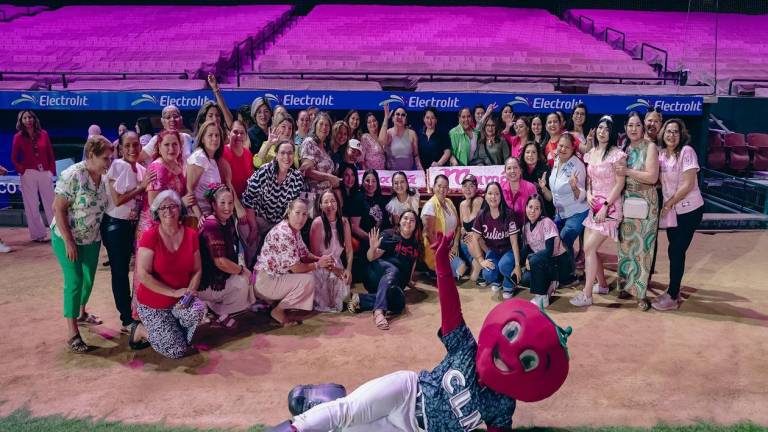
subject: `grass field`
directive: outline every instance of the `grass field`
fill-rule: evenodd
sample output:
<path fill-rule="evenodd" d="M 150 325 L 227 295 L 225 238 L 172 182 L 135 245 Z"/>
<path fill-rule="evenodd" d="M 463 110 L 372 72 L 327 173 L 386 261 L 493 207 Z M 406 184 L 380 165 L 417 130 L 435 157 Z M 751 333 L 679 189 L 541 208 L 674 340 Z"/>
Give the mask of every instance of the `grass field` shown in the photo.
<path fill-rule="evenodd" d="M 161 424 L 129 424 L 88 419 L 70 419 L 59 416 L 33 417 L 26 411 L 16 411 L 9 416 L 0 418 L 0 431 L 29 432 L 47 432 L 51 431 L 62 432 L 185 432 L 212 432 L 227 431 L 227 429 L 199 429 L 179 427 L 168 427 Z M 581 432 L 721 432 L 725 431 L 740 432 L 766 432 L 768 428 L 749 423 L 740 423 L 726 426 L 707 423 L 700 423 L 695 425 L 681 426 L 658 425 L 652 428 L 609 427 L 595 428 L 584 427 L 573 428 L 527 427 L 516 428 L 515 431 L 544 432 L 568 431 Z M 255 426 L 245 430 L 249 432 L 260 432 L 264 430 L 264 426 Z"/>

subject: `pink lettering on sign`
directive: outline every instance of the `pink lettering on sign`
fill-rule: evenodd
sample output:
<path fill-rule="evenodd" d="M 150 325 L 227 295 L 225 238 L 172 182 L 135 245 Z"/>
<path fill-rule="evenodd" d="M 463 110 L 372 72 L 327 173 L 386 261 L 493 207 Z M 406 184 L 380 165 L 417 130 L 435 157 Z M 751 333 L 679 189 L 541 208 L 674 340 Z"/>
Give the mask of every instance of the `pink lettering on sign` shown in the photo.
<path fill-rule="evenodd" d="M 441 174 L 446 176 L 449 181 L 449 193 L 461 193 L 461 180 L 468 174 L 474 175 L 478 182 L 478 188 L 483 191 L 489 182 L 500 182 L 504 174 L 504 166 L 465 166 L 463 167 L 433 167 L 429 168 L 427 177 L 429 182 L 430 189 L 434 182 L 435 178 Z"/>
<path fill-rule="evenodd" d="M 426 192 L 427 188 L 425 171 L 405 171 L 410 188 L 415 188 L 421 192 Z M 383 190 L 387 191 L 391 190 L 392 184 L 392 178 L 397 171 L 385 170 L 378 170 L 377 172 L 379 176 L 380 183 Z M 363 181 L 364 171 L 358 171 L 358 177 L 361 185 Z"/>

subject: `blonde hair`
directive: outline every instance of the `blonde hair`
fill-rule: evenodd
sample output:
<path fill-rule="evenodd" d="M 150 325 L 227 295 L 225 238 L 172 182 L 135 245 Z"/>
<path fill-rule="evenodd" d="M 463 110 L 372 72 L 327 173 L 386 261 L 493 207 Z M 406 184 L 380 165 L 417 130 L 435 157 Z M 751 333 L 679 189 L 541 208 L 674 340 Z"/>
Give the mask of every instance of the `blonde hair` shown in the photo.
<path fill-rule="evenodd" d="M 103 155 L 107 151 L 113 151 L 112 143 L 108 139 L 101 135 L 91 135 L 87 140 L 84 146 L 85 156 L 86 160 L 92 156 L 96 156 L 97 157 Z"/>

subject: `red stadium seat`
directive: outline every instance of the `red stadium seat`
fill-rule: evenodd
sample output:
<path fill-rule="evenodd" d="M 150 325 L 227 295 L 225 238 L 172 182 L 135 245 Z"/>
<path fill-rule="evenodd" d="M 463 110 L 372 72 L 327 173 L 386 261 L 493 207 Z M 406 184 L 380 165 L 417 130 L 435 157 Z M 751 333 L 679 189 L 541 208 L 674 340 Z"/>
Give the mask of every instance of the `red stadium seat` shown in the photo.
<path fill-rule="evenodd" d="M 723 147 L 723 134 L 717 131 L 709 130 L 708 135 L 708 143 L 710 149 L 719 147 Z"/>
<path fill-rule="evenodd" d="M 726 166 L 726 153 L 724 147 L 710 147 L 707 157 L 707 168 L 715 170 L 723 170 Z"/>
<path fill-rule="evenodd" d="M 724 145 L 727 147 L 732 147 L 745 146 L 746 144 L 745 138 L 744 134 L 738 133 L 728 133 L 724 135 Z"/>
<path fill-rule="evenodd" d="M 768 171 L 768 145 L 763 147 L 757 147 L 754 152 L 753 165 L 753 170 L 758 171 Z"/>
<path fill-rule="evenodd" d="M 747 135 L 747 141 L 748 145 L 754 148 L 768 147 L 768 134 L 762 133 L 751 133 Z"/>

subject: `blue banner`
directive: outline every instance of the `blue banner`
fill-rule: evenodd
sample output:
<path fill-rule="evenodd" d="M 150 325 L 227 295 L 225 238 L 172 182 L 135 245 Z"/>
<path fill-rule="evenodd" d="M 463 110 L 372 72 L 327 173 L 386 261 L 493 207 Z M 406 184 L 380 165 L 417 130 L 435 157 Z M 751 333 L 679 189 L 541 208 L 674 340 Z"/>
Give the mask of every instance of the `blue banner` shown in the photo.
<path fill-rule="evenodd" d="M 271 90 L 224 90 L 223 95 L 230 107 L 251 103 L 257 97 L 267 98 L 272 104 L 280 104 L 291 110 L 315 106 L 325 110 L 380 110 L 384 103 L 390 103 L 391 107 L 404 106 L 407 110 L 420 111 L 430 106 L 449 112 L 480 104 L 484 106 L 494 102 L 501 106 L 510 103 L 518 113 L 544 113 L 556 110 L 570 111 L 579 103 L 585 103 L 591 113 L 612 114 L 624 114 L 633 110 L 643 112 L 650 107 L 660 109 L 667 115 L 701 116 L 703 109 L 703 98 L 698 96 L 616 96 L 594 95 L 541 94 L 459 93 L 365 91 L 293 91 Z M 207 101 L 214 100 L 211 91 L 127 91 L 123 92 L 103 91 L 41 91 L 1 91 L 0 96 L 0 109 L 15 110 L 26 108 L 38 110 L 99 110 L 122 111 L 154 111 L 168 105 L 175 105 L 184 110 L 195 110 Z"/>

